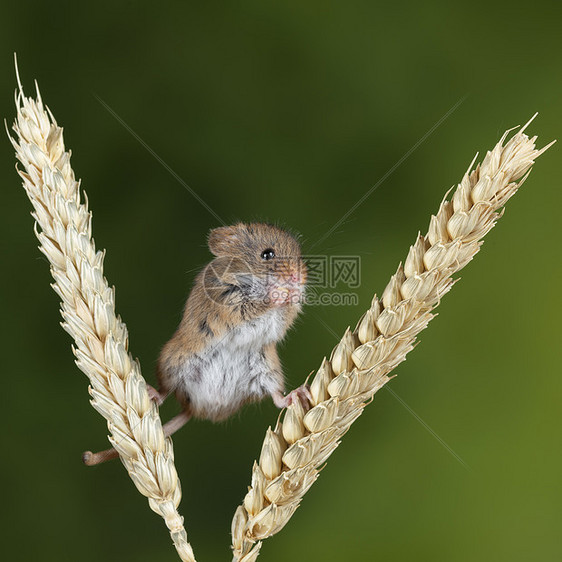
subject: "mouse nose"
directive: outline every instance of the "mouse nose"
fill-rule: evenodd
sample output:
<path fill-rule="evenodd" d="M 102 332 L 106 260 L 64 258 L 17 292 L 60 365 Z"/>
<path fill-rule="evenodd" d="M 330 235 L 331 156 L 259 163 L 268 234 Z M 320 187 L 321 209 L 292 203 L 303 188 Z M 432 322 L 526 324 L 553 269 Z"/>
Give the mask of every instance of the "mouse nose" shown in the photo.
<path fill-rule="evenodd" d="M 290 282 L 296 284 L 304 284 L 306 281 L 306 272 L 301 269 L 294 270 L 293 268 L 290 273 Z"/>

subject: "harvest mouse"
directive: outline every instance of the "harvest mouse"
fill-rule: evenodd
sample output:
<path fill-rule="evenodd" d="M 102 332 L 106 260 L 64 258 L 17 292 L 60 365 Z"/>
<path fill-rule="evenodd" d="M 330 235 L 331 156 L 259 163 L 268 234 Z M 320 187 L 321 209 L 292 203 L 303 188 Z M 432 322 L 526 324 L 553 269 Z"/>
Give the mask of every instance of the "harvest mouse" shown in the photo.
<path fill-rule="evenodd" d="M 299 243 L 295 237 L 279 227 L 263 223 L 239 223 L 232 226 L 219 227 L 211 231 L 208 238 L 209 249 L 215 257 L 197 276 L 185 306 L 182 320 L 172 338 L 162 347 L 157 366 L 158 391 L 149 386 L 149 395 L 160 405 L 169 394 L 175 393 L 183 411 L 163 426 L 165 434 L 171 435 L 192 417 L 216 421 L 225 420 L 247 403 L 258 401 L 269 395 L 280 409 L 299 399 L 307 410 L 310 405 L 310 393 L 306 385 L 284 395 L 284 379 L 276 347 L 295 320 L 301 309 L 307 274 Z M 82 458 L 86 464 L 93 465 L 118 456 L 114 448 L 98 453 L 85 452 Z"/>

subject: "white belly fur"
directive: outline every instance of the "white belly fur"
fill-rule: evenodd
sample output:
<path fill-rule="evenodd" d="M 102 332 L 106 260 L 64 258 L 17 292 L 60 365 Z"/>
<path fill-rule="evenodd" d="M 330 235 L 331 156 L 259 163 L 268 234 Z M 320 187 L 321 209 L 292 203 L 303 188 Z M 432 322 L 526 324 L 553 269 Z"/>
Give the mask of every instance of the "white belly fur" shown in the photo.
<path fill-rule="evenodd" d="M 280 311 L 274 309 L 255 319 L 238 326 L 221 338 L 217 338 L 201 353 L 190 358 L 182 367 L 179 387 L 189 396 L 192 411 L 195 416 L 211 419 L 217 421 L 228 417 L 246 402 L 253 399 L 258 400 L 274 391 L 282 389 L 282 383 L 279 379 L 279 375 L 271 372 L 262 351 L 264 345 L 279 341 L 285 334 L 285 323 Z"/>

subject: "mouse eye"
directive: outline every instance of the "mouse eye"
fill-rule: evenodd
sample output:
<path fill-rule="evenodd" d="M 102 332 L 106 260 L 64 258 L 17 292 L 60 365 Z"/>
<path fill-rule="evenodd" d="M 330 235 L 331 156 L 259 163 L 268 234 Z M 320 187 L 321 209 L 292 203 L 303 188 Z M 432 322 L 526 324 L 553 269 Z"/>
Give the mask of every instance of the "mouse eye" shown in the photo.
<path fill-rule="evenodd" d="M 273 249 L 271 248 L 267 248 L 269 249 L 265 249 L 261 254 L 262 259 L 266 260 L 270 260 L 274 258 L 275 257 L 275 253 Z"/>

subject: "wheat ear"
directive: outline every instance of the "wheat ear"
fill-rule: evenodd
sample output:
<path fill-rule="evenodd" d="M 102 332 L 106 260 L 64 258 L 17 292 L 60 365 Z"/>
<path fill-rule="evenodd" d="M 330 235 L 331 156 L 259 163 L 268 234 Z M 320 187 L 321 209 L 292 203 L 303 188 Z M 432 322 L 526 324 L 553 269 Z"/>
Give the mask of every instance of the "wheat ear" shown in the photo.
<path fill-rule="evenodd" d="M 428 234 L 419 235 L 404 263 L 391 278 L 380 299 L 375 295 L 370 308 L 362 317 L 353 331 L 348 328 L 341 340 L 333 350 L 329 360 L 325 359 L 311 382 L 312 408 L 306 413 L 298 402 L 288 407 L 273 429 L 267 429 L 259 460 L 254 463 L 250 488 L 232 521 L 232 543 L 235 562 L 254 562 L 258 556 L 262 540 L 280 531 L 296 510 L 303 496 L 317 478 L 319 469 L 339 444 L 341 438 L 362 412 L 364 407 L 391 378 L 391 373 L 413 348 L 417 334 L 425 328 L 433 317 L 432 311 L 455 282 L 451 277 L 469 262 L 481 248 L 482 240 L 502 214 L 497 212 L 516 192 L 528 175 L 534 160 L 551 145 L 539 150 L 535 148 L 536 137 L 528 138 L 523 132 L 528 123 L 504 145 L 510 131 L 506 132 L 495 147 L 473 171 L 471 165 L 450 199 L 446 195 L 436 215 L 431 217 Z"/>
<path fill-rule="evenodd" d="M 35 231 L 40 243 L 39 249 L 49 260 L 54 281 L 52 287 L 61 299 L 62 326 L 75 341 L 73 349 L 78 367 L 89 377 L 91 404 L 107 421 L 111 441 L 139 492 L 148 498 L 150 507 L 163 517 L 182 561 L 196 562 L 177 508 L 181 498 L 181 488 L 174 464 L 172 441 L 164 436 L 157 408 L 149 398 L 139 364 L 128 351 L 128 333 L 125 325 L 115 311 L 115 294 L 103 275 L 104 251 L 96 251 L 91 228 L 91 213 L 88 209 L 86 194 L 81 200 L 80 188 L 70 164 L 70 152 L 65 151 L 62 128 L 58 126 L 52 114 L 43 104 L 38 88 L 36 100 L 25 97 L 18 77 L 19 88 L 15 97 L 17 115 L 13 128 L 17 138 L 10 138 L 24 170 L 18 170 L 25 190 L 34 207 Z"/>

